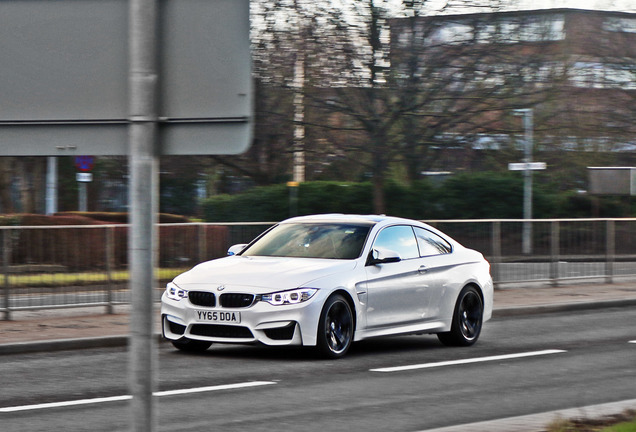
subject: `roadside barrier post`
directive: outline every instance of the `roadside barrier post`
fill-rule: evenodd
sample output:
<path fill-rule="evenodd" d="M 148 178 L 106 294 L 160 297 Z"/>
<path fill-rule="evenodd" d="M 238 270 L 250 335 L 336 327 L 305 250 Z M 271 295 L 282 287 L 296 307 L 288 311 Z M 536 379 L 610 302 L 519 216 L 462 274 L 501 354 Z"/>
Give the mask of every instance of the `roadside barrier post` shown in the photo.
<path fill-rule="evenodd" d="M 551 232 L 550 255 L 550 278 L 552 286 L 559 286 L 559 271 L 560 249 L 560 226 L 559 221 L 551 221 Z"/>
<path fill-rule="evenodd" d="M 492 221 L 492 228 L 491 238 L 492 246 L 491 269 L 491 274 L 495 285 L 501 280 L 500 275 L 500 265 L 502 260 L 501 239 L 501 221 Z"/>
<path fill-rule="evenodd" d="M 9 268 L 10 254 L 10 229 L 5 229 L 0 231 L 2 234 L 1 240 L 2 248 L 2 272 L 4 276 L 3 289 L 3 307 L 5 312 L 4 317 L 5 320 L 11 320 L 11 313 L 9 304 L 10 302 Z"/>
<path fill-rule="evenodd" d="M 112 274 L 114 262 L 114 227 L 107 227 L 105 233 L 105 257 L 107 277 L 107 314 L 114 314 L 113 297 L 113 276 Z"/>
<path fill-rule="evenodd" d="M 615 252 L 615 220 L 606 220 L 606 261 L 605 265 L 606 283 L 613 283 L 614 270 Z"/>

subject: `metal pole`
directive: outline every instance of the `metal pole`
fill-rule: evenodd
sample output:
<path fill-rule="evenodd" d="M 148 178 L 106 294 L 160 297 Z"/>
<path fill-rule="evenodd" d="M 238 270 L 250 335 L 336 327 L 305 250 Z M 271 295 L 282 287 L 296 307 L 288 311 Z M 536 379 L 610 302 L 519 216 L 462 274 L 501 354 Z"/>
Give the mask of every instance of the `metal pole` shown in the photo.
<path fill-rule="evenodd" d="M 491 271 L 494 283 L 496 285 L 502 282 L 501 271 L 502 254 L 501 243 L 501 221 L 492 222 L 491 240 L 492 246 Z"/>
<path fill-rule="evenodd" d="M 113 297 L 113 273 L 112 275 L 114 264 L 114 238 L 115 227 L 107 227 L 104 233 L 106 246 L 105 250 L 105 254 L 107 278 L 107 303 L 106 310 L 107 314 L 114 314 Z"/>
<path fill-rule="evenodd" d="M 47 170 L 46 193 L 46 214 L 51 215 L 57 212 L 57 157 L 47 157 Z"/>
<path fill-rule="evenodd" d="M 552 286 L 558 286 L 560 273 L 559 275 L 560 248 L 560 225 L 559 221 L 551 221 L 551 240 L 550 277 Z"/>
<path fill-rule="evenodd" d="M 207 253 L 207 226 L 203 224 L 198 224 L 197 227 L 198 249 L 198 262 L 202 262 L 208 260 Z"/>
<path fill-rule="evenodd" d="M 298 195 L 299 183 L 294 181 L 286 183 L 289 189 L 289 216 L 291 217 L 298 216 Z"/>
<path fill-rule="evenodd" d="M 525 221 L 523 225 L 522 242 L 523 254 L 532 254 L 532 222 L 529 220 L 532 219 L 532 170 L 526 165 L 524 172 L 524 199 L 523 212 Z M 523 119 L 525 134 L 525 154 L 524 161 L 527 165 L 532 162 L 533 132 L 533 109 L 525 109 L 521 110 L 524 115 Z"/>
<path fill-rule="evenodd" d="M 10 299 L 9 270 L 11 248 L 10 247 L 11 229 L 4 229 L 0 231 L 2 234 L 1 238 L 2 250 L 2 272 L 4 276 L 3 288 L 4 296 L 4 300 L 5 320 L 11 320 Z"/>
<path fill-rule="evenodd" d="M 606 223 L 606 244 L 605 283 L 613 283 L 614 270 L 614 266 L 616 251 L 615 252 L 616 244 L 615 221 L 609 219 Z"/>
<path fill-rule="evenodd" d="M 131 404 L 131 430 L 138 432 L 150 432 L 156 430 L 156 418 L 153 397 L 157 353 L 153 337 L 153 292 L 155 285 L 154 273 L 156 258 L 156 221 L 158 194 L 158 157 L 157 153 L 158 131 L 158 83 L 157 60 L 158 30 L 158 0 L 130 0 L 129 29 L 129 68 L 129 93 L 130 123 L 129 129 L 130 159 L 129 167 L 130 217 L 129 250 L 130 284 L 133 311 L 130 322 L 129 373 L 130 390 L 133 397 Z"/>
<path fill-rule="evenodd" d="M 86 212 L 87 210 L 87 186 L 85 182 L 79 182 L 79 197 L 78 210 L 81 212 Z"/>
<path fill-rule="evenodd" d="M 293 181 L 300 183 L 305 182 L 305 157 L 304 142 L 305 138 L 304 115 L 304 52 L 299 52 L 294 67 L 294 125 L 294 147 L 293 170 Z"/>

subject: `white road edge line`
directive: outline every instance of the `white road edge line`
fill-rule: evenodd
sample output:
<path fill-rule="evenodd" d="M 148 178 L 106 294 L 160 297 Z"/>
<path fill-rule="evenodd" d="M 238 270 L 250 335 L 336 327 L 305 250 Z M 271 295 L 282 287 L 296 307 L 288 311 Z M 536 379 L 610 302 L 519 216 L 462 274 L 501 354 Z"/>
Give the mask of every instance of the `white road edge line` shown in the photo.
<path fill-rule="evenodd" d="M 118 396 L 86 399 L 48 403 L 0 408 L 0 413 L 5 413 L 34 410 L 50 408 L 54 408 L 103 403 L 110 402 L 132 400 L 132 395 L 122 395 Z M 273 381 L 255 381 L 224 385 L 212 386 L 168 391 L 154 392 L 153 396 L 158 397 L 178 395 L 225 390 L 237 389 L 277 384 Z"/>
<path fill-rule="evenodd" d="M 474 363 L 494 361 L 505 360 L 537 356 L 548 355 L 568 352 L 564 350 L 545 350 L 541 351 L 537 351 L 513 354 L 483 357 L 477 358 L 439 362 L 392 367 L 370 369 L 371 372 L 396 372 L 420 369 L 434 368 L 441 367 Z"/>

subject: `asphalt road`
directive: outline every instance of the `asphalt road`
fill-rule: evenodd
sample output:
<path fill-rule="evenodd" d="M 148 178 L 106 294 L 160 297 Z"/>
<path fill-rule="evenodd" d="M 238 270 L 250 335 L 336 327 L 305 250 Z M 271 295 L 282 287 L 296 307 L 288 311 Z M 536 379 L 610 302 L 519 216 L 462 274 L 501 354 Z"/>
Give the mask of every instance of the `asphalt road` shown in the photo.
<path fill-rule="evenodd" d="M 487 323 L 478 344 L 469 348 L 447 348 L 438 343 L 435 336 L 413 336 L 382 339 L 356 344 L 346 359 L 334 361 L 319 360 L 306 350 L 216 345 L 202 355 L 183 354 L 162 343 L 159 350 L 157 410 L 158 431 L 201 431 L 419 431 L 431 428 L 509 417 L 636 398 L 636 311 L 633 307 L 592 311 L 500 318 Z M 0 429 L 7 432 L 28 431 L 106 431 L 129 430 L 129 409 L 127 381 L 127 352 L 123 349 L 95 349 L 39 354 L 3 356 L 0 366 Z M 408 369 L 386 369 L 404 366 Z"/>

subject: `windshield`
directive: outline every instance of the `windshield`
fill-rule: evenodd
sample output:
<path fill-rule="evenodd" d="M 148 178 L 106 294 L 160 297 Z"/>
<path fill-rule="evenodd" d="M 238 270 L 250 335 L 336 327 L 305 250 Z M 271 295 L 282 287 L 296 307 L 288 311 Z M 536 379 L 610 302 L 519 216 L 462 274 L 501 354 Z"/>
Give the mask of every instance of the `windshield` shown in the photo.
<path fill-rule="evenodd" d="M 261 256 L 294 257 L 340 259 L 354 259 L 360 256 L 371 225 L 332 223 L 285 223 L 277 226 L 267 232 L 241 254 L 243 256 Z"/>

